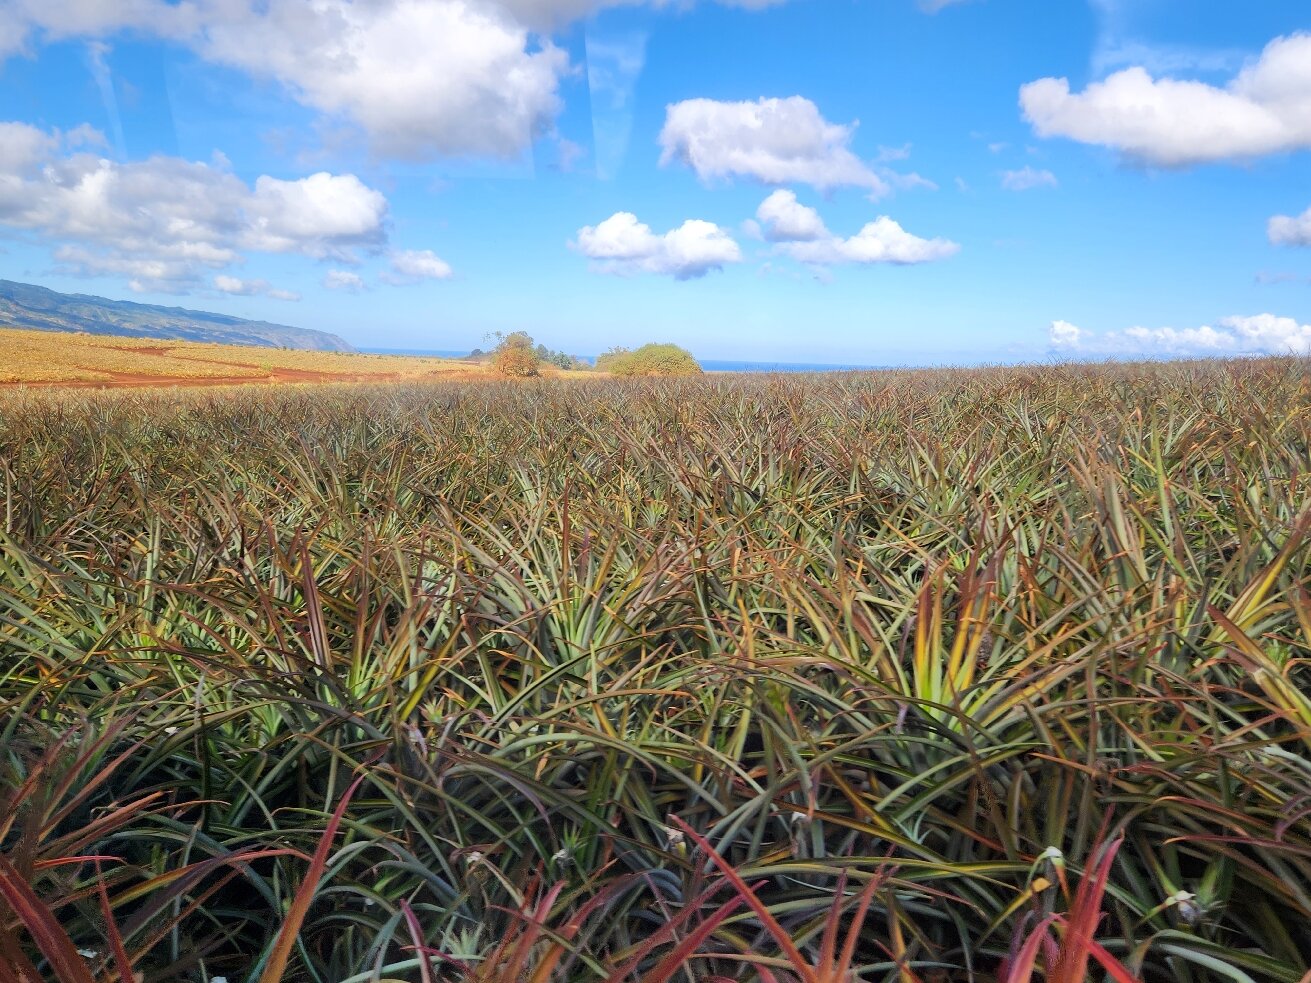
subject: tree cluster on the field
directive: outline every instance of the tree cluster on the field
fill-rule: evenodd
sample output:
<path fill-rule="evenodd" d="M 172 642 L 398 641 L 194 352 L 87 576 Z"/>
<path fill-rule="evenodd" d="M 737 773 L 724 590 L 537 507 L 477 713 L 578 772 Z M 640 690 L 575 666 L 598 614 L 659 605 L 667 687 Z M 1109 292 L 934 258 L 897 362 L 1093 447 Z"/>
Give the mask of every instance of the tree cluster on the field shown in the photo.
<path fill-rule="evenodd" d="M 702 370 L 695 358 L 686 350 L 674 344 L 659 344 L 651 343 L 634 350 L 618 347 L 613 348 L 602 354 L 597 360 L 596 368 L 615 375 L 628 376 L 673 376 L 701 374 Z"/>
<path fill-rule="evenodd" d="M 534 344 L 534 340 L 527 332 L 517 331 L 506 334 L 497 331 L 492 337 L 498 342 L 492 353 L 492 365 L 498 373 L 510 377 L 529 377 L 537 375 L 544 365 L 560 369 L 591 369 L 590 363 L 563 351 L 553 351 L 543 344 Z"/>

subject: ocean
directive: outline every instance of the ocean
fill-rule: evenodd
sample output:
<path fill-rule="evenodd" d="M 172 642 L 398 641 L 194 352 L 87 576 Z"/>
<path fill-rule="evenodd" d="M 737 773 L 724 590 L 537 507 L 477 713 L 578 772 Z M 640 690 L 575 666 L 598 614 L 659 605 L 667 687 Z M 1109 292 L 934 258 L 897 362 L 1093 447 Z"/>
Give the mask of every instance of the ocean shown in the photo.
<path fill-rule="evenodd" d="M 707 371 L 728 372 L 786 372 L 793 373 L 884 369 L 886 366 L 846 364 L 764 361 L 702 359 L 699 364 Z M 382 354 L 459 358 L 469 355 L 468 351 L 433 350 L 390 348 L 366 348 L 361 350 L 369 353 Z M 596 356 L 584 356 L 585 360 L 594 361 Z"/>

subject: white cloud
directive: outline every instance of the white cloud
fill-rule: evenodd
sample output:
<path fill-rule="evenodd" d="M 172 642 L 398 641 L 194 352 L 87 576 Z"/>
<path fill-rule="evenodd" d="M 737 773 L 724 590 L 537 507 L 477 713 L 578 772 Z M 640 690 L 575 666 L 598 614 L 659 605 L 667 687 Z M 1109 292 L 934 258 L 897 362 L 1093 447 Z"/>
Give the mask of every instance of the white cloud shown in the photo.
<path fill-rule="evenodd" d="M 949 6 L 969 1 L 967 0 L 919 0 L 919 5 L 924 12 L 932 13 L 936 13 L 944 9 Z"/>
<path fill-rule="evenodd" d="M 1054 321 L 1049 330 L 1049 340 L 1053 348 L 1068 352 L 1109 355 L 1186 355 L 1311 354 L 1311 325 L 1301 324 L 1293 318 L 1266 313 L 1252 316 L 1235 316 L 1221 319 L 1216 327 L 1206 325 L 1195 328 L 1147 328 L 1139 326 L 1095 335 L 1063 321 Z"/>
<path fill-rule="evenodd" d="M 359 292 L 365 289 L 366 285 L 362 277 L 351 271 L 336 269 L 331 269 L 325 275 L 322 282 L 326 289 L 353 292 Z"/>
<path fill-rule="evenodd" d="M 387 202 L 382 194 L 365 186 L 354 174 L 338 175 L 320 172 L 292 182 L 261 175 L 255 182 L 254 193 L 245 205 L 252 247 L 271 252 L 303 252 L 316 258 L 349 256 L 349 245 L 377 245 L 387 210 Z"/>
<path fill-rule="evenodd" d="M 366 133 L 375 152 L 415 160 L 440 155 L 516 156 L 550 126 L 560 107 L 558 81 L 569 69 L 567 54 L 548 41 L 534 41 L 526 28 L 501 6 L 469 0 L 186 0 L 178 3 L 155 0 L 7 0 L 0 21 L 9 25 L 0 36 L 0 57 L 30 47 L 30 38 L 106 37 L 123 30 L 145 32 L 189 46 L 204 59 L 280 83 L 294 99 L 325 114 L 356 124 Z"/>
<path fill-rule="evenodd" d="M 148 34 L 188 46 L 205 60 L 280 83 L 292 98 L 330 117 L 353 123 L 366 133 L 374 153 L 409 159 L 470 155 L 509 158 L 518 156 L 542 133 L 551 131 L 560 108 L 559 81 L 571 71 L 567 52 L 533 31 L 549 30 L 608 7 L 642 0 L 273 0 L 0 0 L 0 60 L 44 42 L 75 38 L 104 39 L 124 31 Z M 726 4 L 756 10 L 783 0 L 719 0 Z M 682 0 L 651 0 L 652 7 L 680 7 Z"/>
<path fill-rule="evenodd" d="M 918 264 L 948 258 L 959 251 L 959 244 L 941 238 L 925 239 L 907 232 L 894 220 L 886 216 L 882 216 L 867 224 L 855 236 L 784 244 L 784 252 L 803 262 L 818 264 L 854 263 L 859 264 L 888 263 L 902 265 Z"/>
<path fill-rule="evenodd" d="M 782 188 L 774 192 L 761 203 L 755 215 L 763 227 L 763 237 L 771 241 L 803 241 L 814 240 L 828 237 L 829 233 L 818 213 L 812 208 L 799 204 L 794 192 Z"/>
<path fill-rule="evenodd" d="M 121 31 L 147 32 L 176 40 L 188 40 L 217 24 L 235 23 L 266 7 L 272 17 L 282 17 L 286 12 L 277 10 L 278 0 L 269 5 L 258 0 L 52 0 L 4 0 L 4 16 L 0 21 L 0 57 L 29 48 L 34 33 L 44 40 L 105 36 Z M 422 0 L 423 6 L 476 6 L 536 31 L 550 31 L 609 7 L 642 5 L 645 0 L 493 0 L 477 5 L 461 0 Z M 302 9 L 304 24 L 314 28 L 325 19 L 335 19 L 339 10 L 384 5 L 376 0 L 365 2 L 346 0 L 319 0 L 313 4 L 295 0 Z M 787 2 L 782 0 L 718 0 L 722 5 L 757 10 Z M 688 5 L 682 0 L 650 0 L 650 7 L 678 9 Z M 368 10 L 350 12 L 366 17 Z M 285 9 L 294 13 L 294 6 L 289 3 Z"/>
<path fill-rule="evenodd" d="M 875 196 L 890 192 L 890 184 L 849 149 L 855 125 L 838 125 L 824 120 L 815 104 L 801 95 L 787 98 L 764 98 L 754 101 L 724 102 L 707 99 L 692 99 L 667 106 L 665 123 L 659 137 L 662 165 L 678 160 L 692 168 L 702 180 L 750 178 L 769 184 L 799 183 L 825 189 L 847 186 L 866 188 Z"/>
<path fill-rule="evenodd" d="M 1222 320 L 1221 324 L 1239 338 L 1241 343 L 1251 350 L 1279 353 L 1295 352 L 1299 354 L 1311 354 L 1311 324 L 1300 324 L 1291 317 L 1281 317 L 1266 313 L 1247 317 L 1230 317 Z"/>
<path fill-rule="evenodd" d="M 299 301 L 302 296 L 298 293 L 273 287 L 268 281 L 261 279 L 244 280 L 228 275 L 220 274 L 213 278 L 213 286 L 221 292 L 232 295 L 249 296 L 266 296 L 274 299 L 288 301 Z"/>
<path fill-rule="evenodd" d="M 1057 136 L 1114 148 L 1131 158 L 1151 164 L 1174 167 L 1311 148 L 1311 34 L 1301 33 L 1274 39 L 1260 55 L 1222 88 L 1198 81 L 1153 77 L 1144 66 L 1129 67 L 1087 87 L 1082 93 L 1072 93 L 1067 78 L 1044 78 L 1020 87 L 1020 103 L 1025 116 L 1041 137 Z"/>
<path fill-rule="evenodd" d="M 1296 246 L 1311 246 L 1311 207 L 1299 216 L 1275 216 L 1270 219 L 1268 225 L 1268 238 L 1272 244 Z"/>
<path fill-rule="evenodd" d="M 429 280 L 445 280 L 454 276 L 451 266 L 430 250 L 404 250 L 390 253 L 390 272 L 382 274 L 383 281 L 395 285 L 407 285 Z"/>
<path fill-rule="evenodd" d="M 945 259 L 959 251 L 959 245 L 943 238 L 925 239 L 909 233 L 890 217 L 882 216 L 866 225 L 854 236 L 845 239 L 831 233 L 816 210 L 799 203 L 793 191 L 781 189 L 770 194 L 757 209 L 755 221 L 749 220 L 748 229 L 768 241 L 775 243 L 774 251 L 815 267 L 843 264 L 869 264 L 886 263 L 906 265 Z"/>
<path fill-rule="evenodd" d="M 1001 184 L 1004 189 L 1014 191 L 1022 191 L 1045 187 L 1056 187 L 1058 182 L 1055 176 L 1051 171 L 1043 169 L 1036 169 L 1030 166 L 1026 166 L 1020 169 L 1003 171 L 1001 178 Z"/>
<path fill-rule="evenodd" d="M 74 275 L 117 276 L 125 279 L 130 289 L 138 293 L 153 292 L 184 294 L 200 284 L 200 274 L 195 262 L 187 258 L 155 258 L 126 256 L 109 250 L 96 251 L 79 245 L 65 244 L 55 249 L 53 256 L 61 271 Z"/>
<path fill-rule="evenodd" d="M 32 34 L 40 34 L 43 40 L 60 40 L 77 37 L 101 36 L 124 30 L 143 31 L 163 37 L 180 39 L 195 31 L 201 22 L 200 4 L 196 2 L 169 3 L 164 0 L 21 0 L 5 0 L 3 14 L 0 18 L 0 58 L 31 49 Z"/>
<path fill-rule="evenodd" d="M 63 142 L 58 132 L 48 133 L 28 124 L 17 122 L 0 122 L 0 175 L 10 175 L 30 172 L 55 153 Z"/>
<path fill-rule="evenodd" d="M 701 220 L 689 220 L 671 231 L 658 235 L 631 213 L 619 212 L 597 225 L 581 228 L 570 246 L 593 261 L 593 268 L 599 272 L 623 275 L 650 273 L 670 275 L 679 280 L 698 278 L 727 264 L 741 262 L 741 249 L 724 229 L 713 223 Z"/>
<path fill-rule="evenodd" d="M 534 136 L 549 126 L 560 107 L 557 82 L 568 69 L 568 55 L 548 41 L 532 44 L 526 29 L 496 8 L 462 0 L 373 0 L 369 3 L 346 0 L 271 0 L 259 5 L 240 4 L 241 16 L 212 20 L 197 43 L 204 57 L 282 82 L 298 100 L 318 110 L 356 122 L 367 133 L 377 153 L 419 160 L 437 155 L 515 156 L 530 145 Z"/>
<path fill-rule="evenodd" d="M 220 270 L 240 262 L 245 251 L 289 253 L 354 262 L 360 249 L 378 249 L 386 240 L 387 200 L 353 175 L 315 174 L 293 182 L 261 175 L 252 187 L 233 174 L 221 158 L 210 164 L 163 156 L 122 164 L 79 149 L 96 141 L 94 132 L 81 129 L 60 135 L 13 123 L 0 126 L 0 225 L 25 230 L 58 244 L 54 258 L 71 273 L 125 275 L 140 289 L 186 290 L 200 283 L 203 270 Z"/>
<path fill-rule="evenodd" d="M 898 173 L 886 168 L 879 168 L 879 175 L 886 180 L 890 186 L 896 190 L 910 190 L 921 189 L 934 192 L 940 188 L 936 183 L 914 172 L 906 173 Z M 873 193 L 870 199 L 875 199 L 879 196 Z"/>
<path fill-rule="evenodd" d="M 960 248 L 957 243 L 942 238 L 926 239 L 910 234 L 897 222 L 886 216 L 880 216 L 874 221 L 866 224 L 856 235 L 846 238 L 829 235 L 807 241 L 781 241 L 775 249 L 801 262 L 818 266 L 841 264 L 880 264 L 911 265 L 946 259 L 956 254 Z"/>
<path fill-rule="evenodd" d="M 1083 334 L 1083 330 L 1071 323 L 1063 320 L 1055 320 L 1049 328 L 1049 341 L 1054 348 L 1075 348 L 1079 347 Z"/>
<path fill-rule="evenodd" d="M 1205 324 L 1201 327 L 1179 329 L 1164 327 L 1151 329 L 1138 326 L 1111 335 L 1107 338 L 1115 347 L 1147 353 L 1158 352 L 1177 354 L 1201 353 L 1206 354 L 1232 351 L 1236 350 L 1237 338 Z"/>

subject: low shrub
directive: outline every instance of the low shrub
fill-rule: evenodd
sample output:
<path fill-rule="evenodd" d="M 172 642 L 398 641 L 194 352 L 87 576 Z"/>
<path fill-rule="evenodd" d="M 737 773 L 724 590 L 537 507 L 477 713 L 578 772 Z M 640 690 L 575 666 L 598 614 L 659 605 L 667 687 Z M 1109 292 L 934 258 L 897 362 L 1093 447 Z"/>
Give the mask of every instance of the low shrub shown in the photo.
<path fill-rule="evenodd" d="M 700 374 L 703 370 L 691 353 L 676 345 L 651 343 L 634 350 L 619 348 L 612 349 L 598 358 L 596 369 L 620 376 L 683 376 Z"/>

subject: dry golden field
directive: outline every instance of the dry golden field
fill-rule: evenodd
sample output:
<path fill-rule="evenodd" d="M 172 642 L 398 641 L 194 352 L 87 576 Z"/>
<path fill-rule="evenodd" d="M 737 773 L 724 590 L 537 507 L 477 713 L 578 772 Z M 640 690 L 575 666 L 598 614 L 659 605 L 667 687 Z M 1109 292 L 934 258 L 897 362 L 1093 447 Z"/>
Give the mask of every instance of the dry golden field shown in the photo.
<path fill-rule="evenodd" d="M 0 325 L 0 385 L 66 385 L 104 387 L 280 382 L 382 381 L 419 381 L 438 377 L 453 378 L 485 374 L 485 366 L 454 360 L 434 358 L 293 350 L 139 338 L 7 329 Z"/>

